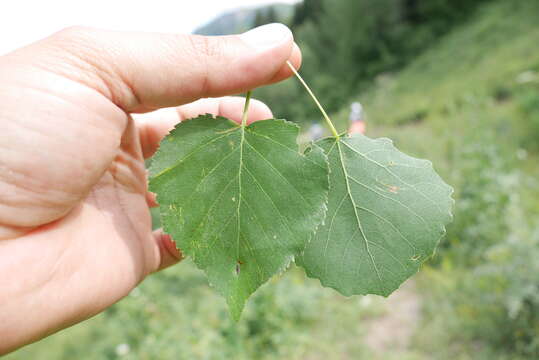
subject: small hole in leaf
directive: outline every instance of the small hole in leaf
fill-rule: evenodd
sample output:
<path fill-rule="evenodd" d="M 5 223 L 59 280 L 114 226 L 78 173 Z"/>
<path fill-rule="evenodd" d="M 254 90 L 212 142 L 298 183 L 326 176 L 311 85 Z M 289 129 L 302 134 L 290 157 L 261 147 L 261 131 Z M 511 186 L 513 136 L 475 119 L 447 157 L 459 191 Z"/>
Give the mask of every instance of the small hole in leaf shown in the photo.
<path fill-rule="evenodd" d="M 244 265 L 242 264 L 244 263 L 239 260 L 237 260 L 236 269 L 235 267 L 236 275 L 239 275 L 241 271 L 241 265 Z"/>

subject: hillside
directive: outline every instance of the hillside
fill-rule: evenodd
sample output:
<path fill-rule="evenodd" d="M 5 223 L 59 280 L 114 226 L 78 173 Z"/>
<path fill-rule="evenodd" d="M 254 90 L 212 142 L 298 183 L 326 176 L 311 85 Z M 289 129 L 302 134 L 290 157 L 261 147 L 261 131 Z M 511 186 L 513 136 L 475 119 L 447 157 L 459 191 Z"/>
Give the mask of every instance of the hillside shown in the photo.
<path fill-rule="evenodd" d="M 455 189 L 454 219 L 431 266 L 421 271 L 418 277 L 418 290 L 423 299 L 423 320 L 406 359 L 433 359 L 429 354 L 436 353 L 436 359 L 518 359 L 539 358 L 539 319 L 536 315 L 539 307 L 537 288 L 539 278 L 534 269 L 539 251 L 539 104 L 539 24 L 537 20 L 539 2 L 510 0 L 493 2 L 481 7 L 474 18 L 454 30 L 398 73 L 381 74 L 370 88 L 353 99 L 361 101 L 368 115 L 368 135 L 372 137 L 386 136 L 392 138 L 400 149 L 417 156 L 429 158 L 444 177 Z M 347 127 L 348 107 L 333 116 L 342 131 Z"/>
<path fill-rule="evenodd" d="M 293 12 L 293 5 L 283 4 L 275 3 L 277 4 L 268 5 L 260 7 L 241 8 L 223 14 L 212 20 L 194 31 L 195 34 L 206 35 L 224 35 L 244 32 L 245 31 L 253 27 L 257 12 L 266 12 L 272 7 L 280 22 L 287 23 Z"/>
<path fill-rule="evenodd" d="M 444 139 L 455 144 L 469 139 L 476 129 L 486 126 L 493 131 L 483 134 L 499 140 L 498 144 L 514 149 L 522 147 L 533 157 L 536 150 L 528 136 L 539 135 L 539 128 L 532 135 L 534 123 L 539 122 L 539 105 L 535 109 L 533 104 L 524 104 L 527 98 L 539 93 L 539 27 L 536 16 L 539 12 L 539 2 L 515 1 L 498 1 L 482 7 L 474 18 L 456 29 L 398 73 L 381 74 L 370 88 L 353 99 L 362 102 L 369 116 L 371 135 L 384 135 L 393 137 L 409 151 L 424 156 L 446 146 Z M 334 116 L 341 129 L 345 129 L 348 112 L 347 107 Z M 445 136 L 449 132 L 457 138 Z"/>

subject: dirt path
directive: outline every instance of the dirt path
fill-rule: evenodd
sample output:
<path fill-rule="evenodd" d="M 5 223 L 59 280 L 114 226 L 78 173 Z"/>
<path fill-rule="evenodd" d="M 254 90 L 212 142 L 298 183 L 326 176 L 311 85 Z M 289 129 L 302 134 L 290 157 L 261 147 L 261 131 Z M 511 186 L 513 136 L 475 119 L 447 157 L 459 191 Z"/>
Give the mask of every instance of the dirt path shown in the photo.
<path fill-rule="evenodd" d="M 374 319 L 369 323 L 365 343 L 376 353 L 383 353 L 389 349 L 398 350 L 406 350 L 420 320 L 420 312 L 421 300 L 417 292 L 415 284 L 413 280 L 409 280 L 386 300 L 386 313 L 380 317 Z"/>

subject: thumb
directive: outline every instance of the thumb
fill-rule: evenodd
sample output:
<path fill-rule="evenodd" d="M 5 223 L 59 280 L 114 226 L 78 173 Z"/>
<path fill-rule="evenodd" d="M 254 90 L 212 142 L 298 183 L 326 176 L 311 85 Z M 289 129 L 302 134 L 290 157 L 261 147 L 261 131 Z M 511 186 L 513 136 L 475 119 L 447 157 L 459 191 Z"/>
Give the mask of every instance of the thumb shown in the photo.
<path fill-rule="evenodd" d="M 283 24 L 268 24 L 239 35 L 207 37 L 208 36 L 107 31 L 82 27 L 68 28 L 41 42 L 60 49 L 55 54 L 66 53 L 66 60 L 83 71 L 70 72 L 71 76 L 80 76 L 77 80 L 98 90 L 126 112 L 144 112 L 166 107 L 182 105 L 203 97 L 217 97 L 240 93 L 259 86 L 283 80 L 292 74 L 286 65 L 288 59 L 298 68 L 301 61 L 300 49 L 295 45 L 291 31 Z"/>

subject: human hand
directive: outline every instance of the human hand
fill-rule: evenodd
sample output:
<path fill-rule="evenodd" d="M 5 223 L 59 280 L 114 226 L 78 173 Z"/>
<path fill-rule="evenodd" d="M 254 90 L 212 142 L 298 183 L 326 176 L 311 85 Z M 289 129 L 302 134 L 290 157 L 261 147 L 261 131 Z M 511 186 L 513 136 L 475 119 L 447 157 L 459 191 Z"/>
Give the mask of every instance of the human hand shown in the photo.
<path fill-rule="evenodd" d="M 291 73 L 285 62 L 289 60 L 298 68 L 301 56 L 289 30 L 281 25 L 269 25 L 239 36 L 207 37 L 184 35 L 114 32 L 85 28 L 71 28 L 0 58 L 0 226 L 0 355 L 97 314 L 126 295 L 149 274 L 180 260 L 181 256 L 169 239 L 159 231 L 152 233 L 149 207 L 154 202 L 148 192 L 144 159 L 153 154 L 162 138 L 178 121 L 207 112 L 240 120 L 243 102 L 240 98 L 206 99 L 182 106 L 204 97 L 218 97 L 239 92 L 288 78 Z M 270 118 L 272 114 L 263 103 L 253 102 L 250 112 L 250 120 Z M 159 108 L 181 107 L 154 112 Z M 143 113 L 139 119 L 131 115 Z"/>

